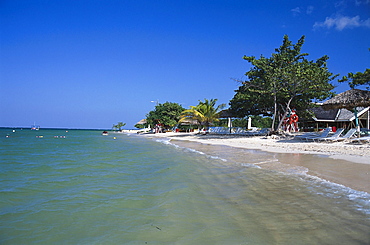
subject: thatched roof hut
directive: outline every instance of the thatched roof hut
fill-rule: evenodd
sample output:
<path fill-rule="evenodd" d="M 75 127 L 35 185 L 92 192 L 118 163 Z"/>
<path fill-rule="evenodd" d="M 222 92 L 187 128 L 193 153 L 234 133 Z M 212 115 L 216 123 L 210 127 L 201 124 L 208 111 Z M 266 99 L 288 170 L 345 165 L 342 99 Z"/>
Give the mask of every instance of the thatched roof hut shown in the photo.
<path fill-rule="evenodd" d="M 360 132 L 360 127 L 357 112 L 357 108 L 355 107 L 363 106 L 365 107 L 370 106 L 370 91 L 368 91 L 357 89 L 352 89 L 350 90 L 349 90 L 339 94 L 331 99 L 323 103 L 323 107 L 326 109 L 343 108 L 351 110 L 352 109 L 354 110 L 355 118 L 356 125 L 357 131 Z M 360 137 L 360 134 L 358 133 L 358 137 Z"/>
<path fill-rule="evenodd" d="M 370 91 L 363 90 L 357 89 L 353 89 L 346 91 L 337 95 L 334 97 L 323 103 L 323 107 L 326 109 L 334 109 L 345 108 L 351 110 L 356 107 L 365 107 L 370 106 Z"/>
<path fill-rule="evenodd" d="M 308 110 L 312 113 L 312 117 L 300 118 L 300 126 L 305 130 L 320 129 L 328 127 L 347 128 L 351 128 L 356 126 L 355 122 L 356 118 L 354 111 L 356 109 L 360 127 L 370 129 L 370 106 L 366 107 L 357 107 L 350 110 L 344 108 L 336 109 L 330 109 L 326 110 L 321 106 L 318 107 L 311 108 Z"/>
<path fill-rule="evenodd" d="M 135 124 L 143 125 L 147 123 L 147 120 L 145 119 L 141 119 L 140 121 Z"/>
<path fill-rule="evenodd" d="M 234 116 L 229 109 L 224 109 L 226 110 L 222 110 L 219 115 L 219 118 L 234 118 Z"/>

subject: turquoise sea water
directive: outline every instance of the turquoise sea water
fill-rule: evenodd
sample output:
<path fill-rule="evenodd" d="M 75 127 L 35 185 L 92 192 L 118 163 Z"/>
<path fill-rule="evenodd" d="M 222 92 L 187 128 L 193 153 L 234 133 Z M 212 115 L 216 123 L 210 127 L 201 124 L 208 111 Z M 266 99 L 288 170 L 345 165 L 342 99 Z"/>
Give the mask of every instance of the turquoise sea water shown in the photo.
<path fill-rule="evenodd" d="M 0 244 L 289 244 L 370 244 L 370 194 L 362 192 L 305 175 L 284 173 L 259 168 L 251 163 L 279 161 L 274 154 L 249 150 L 234 151 L 230 148 L 191 146 L 180 146 L 165 139 L 155 140 L 134 135 L 114 134 L 102 136 L 100 131 L 70 130 L 48 130 L 32 131 L 28 129 L 20 130 L 0 129 Z"/>

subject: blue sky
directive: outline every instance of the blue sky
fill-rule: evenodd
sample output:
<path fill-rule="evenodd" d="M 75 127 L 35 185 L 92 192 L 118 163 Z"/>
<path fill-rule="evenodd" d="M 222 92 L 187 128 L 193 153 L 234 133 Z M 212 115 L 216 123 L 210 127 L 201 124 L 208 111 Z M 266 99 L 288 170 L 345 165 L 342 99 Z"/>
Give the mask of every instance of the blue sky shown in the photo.
<path fill-rule="evenodd" d="M 305 1 L 189 0 L 105 0 L 61 0 L 55 1 L 23 0 L 0 0 L 0 126 L 29 127 L 35 122 L 43 127 L 76 128 L 110 128 L 115 122 L 124 121 L 129 129 L 155 107 L 156 102 L 176 102 L 186 108 L 198 104 L 198 100 L 217 98 L 219 103 L 229 103 L 239 85 L 234 79 L 243 79 L 245 72 L 250 69 L 249 63 L 241 58 L 245 55 L 264 56 L 269 57 L 281 44 L 285 33 L 295 43 L 303 34 L 307 37 L 302 51 L 310 54 L 307 58 L 314 60 L 324 55 L 329 55 L 328 68 L 335 74 L 345 75 L 349 72 L 364 72 L 370 63 L 370 0 L 327 1 L 323 0 Z M 333 83 L 339 86 L 334 90 L 339 93 L 349 88 L 344 84 Z"/>

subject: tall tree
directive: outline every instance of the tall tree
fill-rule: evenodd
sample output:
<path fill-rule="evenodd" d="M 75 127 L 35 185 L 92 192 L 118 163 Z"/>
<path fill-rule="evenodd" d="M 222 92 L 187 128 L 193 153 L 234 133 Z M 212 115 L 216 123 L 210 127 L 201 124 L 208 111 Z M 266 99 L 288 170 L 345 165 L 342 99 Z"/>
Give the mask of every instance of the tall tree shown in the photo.
<path fill-rule="evenodd" d="M 343 78 L 338 81 L 340 82 L 348 82 L 349 85 L 352 89 L 359 86 L 365 85 L 367 90 L 370 90 L 370 69 L 367 68 L 364 73 L 359 72 L 355 73 L 348 73 L 348 75 L 347 76 L 343 76 Z"/>
<path fill-rule="evenodd" d="M 225 104 L 221 104 L 217 106 L 216 105 L 217 99 L 210 99 L 212 100 L 205 99 L 203 103 L 203 101 L 199 101 L 199 104 L 196 106 L 190 106 L 190 109 L 183 111 L 182 116 L 181 114 L 180 122 L 189 119 L 198 121 L 199 124 L 208 127 L 215 121 L 217 121 L 220 115 L 221 110 L 225 107 Z"/>
<path fill-rule="evenodd" d="M 155 110 L 151 111 L 147 114 L 146 121 L 147 119 L 147 124 L 153 126 L 157 124 L 161 124 L 165 127 L 171 127 L 175 126 L 180 118 L 181 113 L 186 109 L 177 103 L 169 102 L 164 102 L 166 103 L 156 105 Z"/>
<path fill-rule="evenodd" d="M 231 108 L 229 109 L 240 116 L 264 114 L 273 116 L 272 127 L 275 131 L 280 128 L 285 117 L 290 111 L 292 107 L 303 110 L 309 107 L 312 100 L 322 100 L 332 95 L 330 91 L 335 87 L 329 83 L 338 75 L 334 75 L 328 71 L 326 64 L 328 57 L 324 56 L 314 61 L 310 61 L 305 58 L 308 54 L 301 52 L 305 37 L 303 35 L 295 45 L 294 45 L 285 34 L 282 46 L 278 47 L 269 59 L 261 55 L 259 59 L 251 55 L 242 57 L 253 65 L 251 69 L 246 73 L 247 81 L 240 81 L 242 84 L 236 92 L 235 96 L 230 102 Z"/>

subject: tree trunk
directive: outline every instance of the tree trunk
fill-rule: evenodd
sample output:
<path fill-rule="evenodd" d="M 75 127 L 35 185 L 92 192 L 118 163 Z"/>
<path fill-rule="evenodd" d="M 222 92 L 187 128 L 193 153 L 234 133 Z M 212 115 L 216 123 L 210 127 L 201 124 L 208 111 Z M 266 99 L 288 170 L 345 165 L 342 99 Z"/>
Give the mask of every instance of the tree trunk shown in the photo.
<path fill-rule="evenodd" d="M 290 98 L 286 106 L 283 117 L 280 119 L 277 129 L 278 130 L 280 129 L 285 118 L 287 114 L 290 107 L 290 104 L 294 97 L 293 97 L 291 98 Z"/>
<path fill-rule="evenodd" d="M 277 107 L 276 96 L 274 99 L 274 111 L 272 123 L 271 128 L 273 131 L 277 130 L 275 128 L 275 123 L 277 115 Z"/>
<path fill-rule="evenodd" d="M 274 89 L 274 113 L 271 127 L 272 131 L 273 131 L 277 130 L 275 128 L 275 124 L 277 116 L 277 100 L 276 89 Z"/>

